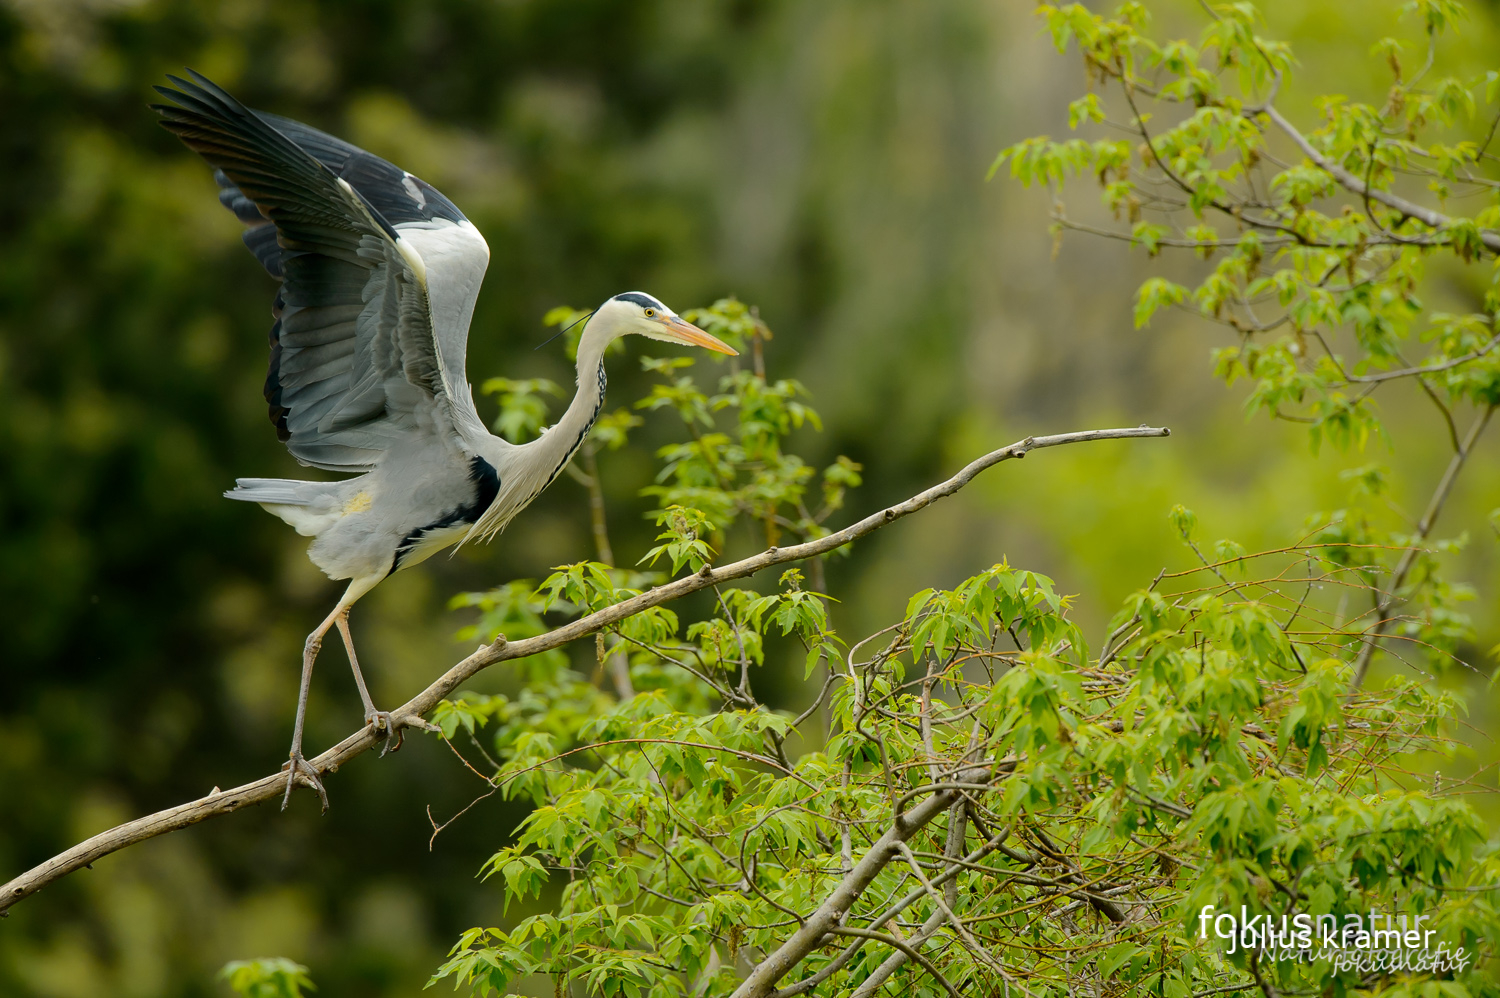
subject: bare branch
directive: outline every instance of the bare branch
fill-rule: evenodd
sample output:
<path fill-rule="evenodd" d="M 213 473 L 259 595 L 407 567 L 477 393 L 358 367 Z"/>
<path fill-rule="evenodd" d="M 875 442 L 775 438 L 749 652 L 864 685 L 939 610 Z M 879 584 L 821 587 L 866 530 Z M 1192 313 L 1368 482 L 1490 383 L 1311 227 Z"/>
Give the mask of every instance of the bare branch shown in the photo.
<path fill-rule="evenodd" d="M 977 458 L 948 480 L 827 536 L 787 548 L 774 547 L 721 568 L 708 567 L 532 638 L 510 642 L 503 637 L 480 647 L 391 714 L 393 732 L 404 727 L 431 727 L 422 717 L 476 674 L 491 665 L 556 649 L 643 611 L 726 581 L 750 576 L 772 566 L 829 553 L 960 490 L 984 470 L 1008 460 L 1024 458 L 1031 450 L 1091 441 L 1169 436 L 1169 429 L 1143 426 L 1030 437 Z M 58 879 L 120 849 L 279 796 L 287 785 L 284 773 L 276 773 L 227 791 L 221 791 L 120 825 L 92 837 L 51 858 L 0 887 L 0 913 Z M 367 725 L 309 761 L 319 776 L 336 772 L 342 765 L 379 744 L 380 737 Z M 942 798 L 950 806 L 952 791 L 943 791 L 910 813 L 925 812 L 928 803 Z"/>
<path fill-rule="evenodd" d="M 1465 355 L 1442 362 L 1429 365 L 1379 373 L 1371 375 L 1343 375 L 1346 381 L 1354 383 L 1376 383 L 1396 379 L 1445 371 L 1482 357 L 1500 344 L 1500 337 L 1495 337 L 1479 348 Z"/>

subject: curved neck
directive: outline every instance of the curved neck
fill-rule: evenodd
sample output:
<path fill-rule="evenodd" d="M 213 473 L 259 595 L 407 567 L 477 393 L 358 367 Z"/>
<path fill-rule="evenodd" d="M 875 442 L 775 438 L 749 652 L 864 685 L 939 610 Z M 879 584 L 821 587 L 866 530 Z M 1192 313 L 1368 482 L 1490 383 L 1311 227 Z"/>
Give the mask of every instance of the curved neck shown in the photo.
<path fill-rule="evenodd" d="M 508 445 L 495 452 L 494 460 L 499 479 L 499 494 L 470 530 L 468 538 L 486 539 L 492 537 L 557 477 L 580 446 L 603 406 L 605 382 L 602 360 L 605 348 L 616 335 L 597 322 L 586 329 L 579 345 L 577 366 L 578 386 L 575 396 L 558 422 L 535 440 L 523 445 Z"/>
<path fill-rule="evenodd" d="M 546 487 L 562 470 L 581 445 L 588 431 L 596 420 L 603 406 L 606 380 L 602 361 L 605 347 L 611 337 L 586 329 L 580 341 L 577 360 L 577 391 L 562 417 L 539 438 L 520 447 L 524 454 L 527 477 L 536 479 L 534 486 L 537 492 Z"/>

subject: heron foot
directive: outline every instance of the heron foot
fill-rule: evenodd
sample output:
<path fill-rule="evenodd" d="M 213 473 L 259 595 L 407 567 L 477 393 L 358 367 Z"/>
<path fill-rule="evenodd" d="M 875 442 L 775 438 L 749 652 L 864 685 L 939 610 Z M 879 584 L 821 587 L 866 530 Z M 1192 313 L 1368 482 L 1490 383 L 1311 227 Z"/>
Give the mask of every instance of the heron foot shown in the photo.
<path fill-rule="evenodd" d="M 382 758 L 389 752 L 394 752 L 400 749 L 404 741 L 404 728 L 397 723 L 390 712 L 370 709 L 366 711 L 365 720 L 366 724 L 371 725 L 377 738 L 384 739 L 385 743 L 380 754 Z"/>
<path fill-rule="evenodd" d="M 287 771 L 287 784 L 281 808 L 283 811 L 287 808 L 292 791 L 299 779 L 318 793 L 321 803 L 322 813 L 326 813 L 329 807 L 329 803 L 326 791 L 321 782 L 316 771 L 299 751 L 295 751 L 290 754 L 289 761 L 281 767 Z"/>

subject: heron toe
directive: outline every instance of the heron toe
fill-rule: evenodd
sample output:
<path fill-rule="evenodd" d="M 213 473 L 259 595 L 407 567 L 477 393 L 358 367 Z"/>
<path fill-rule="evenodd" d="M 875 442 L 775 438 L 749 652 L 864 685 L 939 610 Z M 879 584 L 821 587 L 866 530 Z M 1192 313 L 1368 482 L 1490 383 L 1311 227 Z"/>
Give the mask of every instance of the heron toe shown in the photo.
<path fill-rule="evenodd" d="M 293 752 L 282 768 L 287 771 L 287 784 L 281 808 L 283 811 L 287 808 L 293 788 L 300 779 L 317 792 L 320 799 L 322 813 L 326 813 L 329 807 L 328 796 L 318 776 L 317 772 L 300 752 Z"/>
<path fill-rule="evenodd" d="M 372 726 L 377 737 L 385 741 L 381 754 L 381 758 L 389 752 L 394 752 L 400 749 L 404 740 L 404 730 L 394 719 L 392 713 L 387 711 L 371 710 L 366 713 L 365 720 L 367 724 Z"/>

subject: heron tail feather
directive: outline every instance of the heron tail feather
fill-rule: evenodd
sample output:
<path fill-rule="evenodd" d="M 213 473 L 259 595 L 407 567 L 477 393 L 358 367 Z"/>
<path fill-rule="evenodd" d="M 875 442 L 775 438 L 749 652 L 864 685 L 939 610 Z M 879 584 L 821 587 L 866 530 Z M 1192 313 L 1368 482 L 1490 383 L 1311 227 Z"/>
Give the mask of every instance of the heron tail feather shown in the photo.
<path fill-rule="evenodd" d="M 283 505 L 306 506 L 326 496 L 328 492 L 328 483 L 309 482 L 293 480 L 252 478 L 241 478 L 236 480 L 236 487 L 222 494 L 227 498 L 251 502 Z"/>

